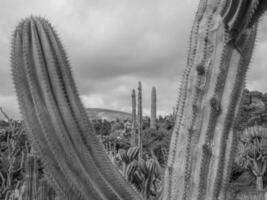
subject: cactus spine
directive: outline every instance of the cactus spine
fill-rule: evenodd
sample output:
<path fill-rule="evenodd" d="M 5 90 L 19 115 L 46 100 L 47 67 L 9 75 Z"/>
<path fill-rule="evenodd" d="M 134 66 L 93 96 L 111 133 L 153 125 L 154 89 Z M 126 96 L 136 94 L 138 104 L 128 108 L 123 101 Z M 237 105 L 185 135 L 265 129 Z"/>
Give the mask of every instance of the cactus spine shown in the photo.
<path fill-rule="evenodd" d="M 131 146 L 137 146 L 136 137 L 136 128 L 137 130 L 136 125 L 136 94 L 134 88 L 132 91 L 132 126 L 131 141 Z"/>
<path fill-rule="evenodd" d="M 156 120 L 157 112 L 156 97 L 157 99 L 156 94 L 156 88 L 154 87 L 152 87 L 151 96 L 151 111 L 150 124 L 150 128 L 156 129 Z"/>
<path fill-rule="evenodd" d="M 52 27 L 46 20 L 36 17 L 31 17 L 22 21 L 17 27 L 14 33 L 11 59 L 14 82 L 23 119 L 25 123 L 29 137 L 34 148 L 38 153 L 43 162 L 47 177 L 60 196 L 65 199 L 76 200 L 80 199 L 84 200 L 91 199 L 99 200 L 114 199 L 127 199 L 131 200 L 141 199 L 141 196 L 127 182 L 122 176 L 109 159 L 95 134 L 84 109 L 80 99 L 72 76 L 67 57 L 59 40 Z"/>
<path fill-rule="evenodd" d="M 139 158 L 143 157 L 142 156 L 142 124 L 143 126 L 142 119 L 142 85 L 140 81 L 139 80 L 138 87 L 138 146 L 140 150 L 139 151 Z"/>
<path fill-rule="evenodd" d="M 217 199 L 224 200 L 232 162 L 234 154 L 234 149 L 236 138 L 235 134 L 234 121 L 237 115 L 245 82 L 245 76 L 253 49 L 256 33 L 257 23 L 245 24 L 253 21 L 255 15 L 262 11 L 262 7 L 266 6 L 266 2 L 262 1 L 254 1 L 230 0 L 226 1 L 212 0 L 201 0 L 199 6 L 195 19 L 190 38 L 190 45 L 187 64 L 182 80 L 180 92 L 177 107 L 177 113 L 176 122 L 171 141 L 169 156 L 168 165 L 165 175 L 163 200 L 212 200 Z"/>

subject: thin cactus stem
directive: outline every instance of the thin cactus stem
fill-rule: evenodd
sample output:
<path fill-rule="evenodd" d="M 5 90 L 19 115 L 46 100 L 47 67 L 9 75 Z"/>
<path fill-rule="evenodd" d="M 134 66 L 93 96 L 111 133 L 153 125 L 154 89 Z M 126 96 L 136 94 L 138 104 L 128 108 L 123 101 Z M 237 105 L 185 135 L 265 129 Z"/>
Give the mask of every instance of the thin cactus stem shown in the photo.
<path fill-rule="evenodd" d="M 152 87 L 151 94 L 151 111 L 150 124 L 150 128 L 155 129 L 156 129 L 156 125 L 157 109 L 157 103 L 156 88 L 154 87 Z"/>
<path fill-rule="evenodd" d="M 138 87 L 138 146 L 140 150 L 139 151 L 139 159 L 143 158 L 142 157 L 142 129 L 143 124 L 142 117 L 143 119 L 142 114 L 142 85 L 140 81 L 139 80 Z"/>
<path fill-rule="evenodd" d="M 137 146 L 136 139 L 136 132 L 137 128 L 136 121 L 136 96 L 134 88 L 132 91 L 132 97 L 131 95 L 132 99 L 132 123 L 131 138 L 131 146 Z"/>

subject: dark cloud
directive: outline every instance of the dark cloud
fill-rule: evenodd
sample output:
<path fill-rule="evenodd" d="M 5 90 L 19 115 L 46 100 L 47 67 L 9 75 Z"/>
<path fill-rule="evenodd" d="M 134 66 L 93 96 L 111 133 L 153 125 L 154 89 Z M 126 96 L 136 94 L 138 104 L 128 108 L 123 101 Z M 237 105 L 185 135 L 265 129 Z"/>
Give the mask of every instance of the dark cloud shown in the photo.
<path fill-rule="evenodd" d="M 18 110 L 9 67 L 10 40 L 13 29 L 20 19 L 31 14 L 35 15 L 44 16 L 50 20 L 62 40 L 68 55 L 81 97 L 86 107 L 99 107 L 131 111 L 131 89 L 136 88 L 139 80 L 143 83 L 144 112 L 149 115 L 150 101 L 150 91 L 152 86 L 156 86 L 158 95 L 158 109 L 161 114 L 170 113 L 176 101 L 179 79 L 184 67 L 188 44 L 189 33 L 197 4 L 196 0 L 111 0 L 82 0 L 78 1 L 74 0 L 0 0 L 0 71 L 1 75 L 0 82 L 0 106 L 4 107 L 11 116 L 18 117 Z M 265 55 L 267 48 L 267 29 L 266 20 L 262 20 L 259 30 L 259 36 L 248 78 L 248 88 L 267 90 L 264 78 L 266 62 Z"/>

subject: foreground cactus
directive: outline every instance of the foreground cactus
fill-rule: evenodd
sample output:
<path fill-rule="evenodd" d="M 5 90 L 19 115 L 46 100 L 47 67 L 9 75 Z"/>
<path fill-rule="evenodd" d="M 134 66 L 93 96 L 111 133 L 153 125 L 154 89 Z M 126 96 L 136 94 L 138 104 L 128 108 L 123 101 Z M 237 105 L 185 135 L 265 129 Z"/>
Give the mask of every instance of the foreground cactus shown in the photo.
<path fill-rule="evenodd" d="M 176 124 L 173 133 L 170 146 L 168 165 L 165 176 L 163 200 L 204 200 L 225 199 L 229 176 L 234 155 L 236 138 L 234 121 L 237 116 L 243 90 L 245 83 L 245 79 L 247 70 L 253 50 L 256 35 L 257 25 L 257 20 L 267 7 L 267 1 L 251 0 L 200 0 L 200 2 L 193 26 L 190 39 L 190 46 L 186 69 L 183 75 L 178 102 Z"/>
<path fill-rule="evenodd" d="M 134 190 L 120 174 L 109 159 L 94 132 L 79 98 L 77 90 L 73 80 L 67 58 L 62 46 L 57 36 L 49 23 L 45 20 L 41 18 L 31 17 L 22 21 L 15 30 L 13 38 L 12 57 L 12 70 L 20 107 L 31 142 L 43 161 L 46 173 L 50 182 L 61 196 L 65 199 L 92 199 L 96 200 L 113 199 L 141 199 L 139 193 Z"/>
<path fill-rule="evenodd" d="M 178 101 L 176 123 L 173 134 L 165 180 L 163 196 L 163 200 L 194 200 L 225 199 L 225 194 L 234 151 L 235 136 L 233 122 L 237 115 L 245 80 L 246 73 L 253 49 L 258 19 L 267 7 L 267 2 L 263 0 L 200 0 L 199 8 L 197 12 L 191 35 L 187 67 L 184 74 Z M 21 111 L 32 143 L 43 161 L 48 178 L 62 198 L 71 200 L 83 199 L 106 200 L 121 199 L 126 200 L 143 199 L 123 178 L 112 164 L 94 133 L 78 95 L 65 53 L 59 40 L 48 22 L 40 18 L 31 17 L 22 21 L 17 28 L 13 36 L 12 63 L 13 76 Z"/>

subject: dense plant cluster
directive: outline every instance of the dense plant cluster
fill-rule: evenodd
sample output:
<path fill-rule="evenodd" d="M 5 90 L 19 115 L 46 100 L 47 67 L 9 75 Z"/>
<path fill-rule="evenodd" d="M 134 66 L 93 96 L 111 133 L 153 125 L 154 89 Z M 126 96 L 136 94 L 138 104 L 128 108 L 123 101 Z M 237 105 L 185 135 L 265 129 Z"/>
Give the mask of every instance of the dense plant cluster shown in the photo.
<path fill-rule="evenodd" d="M 171 138 L 171 133 L 173 129 L 175 116 L 173 114 L 164 117 L 160 116 L 156 119 L 156 128 L 150 128 L 150 117 L 143 117 L 142 135 L 143 155 L 141 160 L 138 160 L 138 155 L 139 150 L 133 151 L 130 144 L 131 136 L 131 120 L 120 120 L 110 121 L 98 119 L 92 120 L 95 131 L 106 148 L 114 149 L 117 152 L 110 157 L 115 157 L 114 163 L 117 165 L 128 181 L 132 183 L 147 199 L 152 199 L 157 197 L 162 188 L 162 176 L 167 163 L 169 143 Z M 27 139 L 24 127 L 21 121 L 16 121 L 9 118 L 5 115 L 7 120 L 0 121 L 0 142 L 1 146 L 0 163 L 0 185 L 1 199 L 10 198 L 23 193 L 22 186 L 25 187 L 27 158 L 30 154 L 31 148 Z M 261 159 L 265 165 L 261 165 L 263 181 L 259 188 L 264 187 L 267 181 L 266 164 L 266 158 L 267 146 L 261 143 L 266 140 L 261 139 L 254 142 L 246 143 L 249 130 L 247 130 L 243 133 L 240 127 L 240 137 L 239 150 L 236 157 L 231 179 L 233 183 L 243 182 L 242 185 L 256 185 L 256 178 L 255 169 L 259 169 L 259 167 L 254 167 L 255 163 L 252 159 L 253 155 L 257 162 L 258 155 L 253 154 L 254 150 L 261 148 Z M 264 96 L 259 92 L 250 92 L 246 90 L 244 95 L 245 99 L 241 108 L 241 117 L 240 119 L 243 130 L 247 127 L 252 127 L 256 125 L 266 126 L 265 114 L 267 111 Z M 267 133 L 254 133 L 265 138 Z M 40 178 L 43 174 L 40 164 L 39 168 Z M 153 173 L 148 171 L 149 168 Z M 152 184 L 148 187 L 148 183 Z"/>

